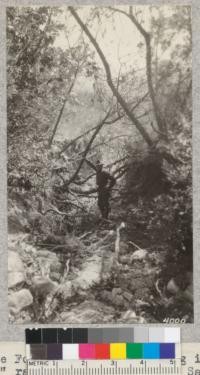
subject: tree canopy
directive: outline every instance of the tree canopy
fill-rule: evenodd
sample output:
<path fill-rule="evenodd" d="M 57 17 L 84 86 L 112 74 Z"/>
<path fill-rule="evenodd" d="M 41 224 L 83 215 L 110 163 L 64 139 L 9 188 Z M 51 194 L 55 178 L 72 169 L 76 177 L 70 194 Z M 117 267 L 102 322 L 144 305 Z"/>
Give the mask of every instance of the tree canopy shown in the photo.
<path fill-rule="evenodd" d="M 192 193 L 191 180 L 192 88 L 192 39 L 190 6 L 130 6 L 100 7 L 43 7 L 7 7 L 7 78 L 8 138 L 8 189 L 11 231 L 16 228 L 29 233 L 32 246 L 57 246 L 63 253 L 63 248 L 69 245 L 68 258 L 72 257 L 73 249 L 69 242 L 74 244 L 77 263 L 79 239 L 91 232 L 89 247 L 100 241 L 98 212 L 95 205 L 98 192 L 96 184 L 96 164 L 99 160 L 117 181 L 112 197 L 113 223 L 119 246 L 119 222 L 126 222 L 127 227 L 124 241 L 127 254 L 133 252 L 132 246 L 139 241 L 139 249 L 149 248 L 157 254 L 162 253 L 169 268 L 163 266 L 159 254 L 158 280 L 153 281 L 157 301 L 160 307 L 156 319 L 166 306 L 166 289 L 171 279 L 181 290 L 183 281 L 175 280 L 174 266 L 169 269 L 172 262 L 184 274 L 192 271 Z M 113 288 L 120 283 L 120 273 L 118 268 L 110 276 L 109 281 Z M 26 208 L 26 225 L 17 212 L 22 209 L 21 200 Z M 183 313 L 175 295 L 171 306 L 177 306 L 178 316 Z M 184 313 L 191 321 L 191 310 Z M 57 306 L 48 316 L 53 317 Z M 162 293 L 157 283 L 162 283 Z M 64 243 L 59 239 L 64 236 Z M 148 259 L 149 267 L 152 260 Z"/>

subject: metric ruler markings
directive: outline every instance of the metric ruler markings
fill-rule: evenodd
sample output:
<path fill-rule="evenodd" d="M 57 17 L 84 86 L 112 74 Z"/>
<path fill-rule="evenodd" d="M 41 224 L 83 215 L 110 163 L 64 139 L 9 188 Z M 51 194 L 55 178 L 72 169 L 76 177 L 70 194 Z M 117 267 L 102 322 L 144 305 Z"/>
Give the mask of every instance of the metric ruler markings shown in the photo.
<path fill-rule="evenodd" d="M 55 361 L 44 361 L 44 367 L 45 366 L 47 371 L 42 374 L 41 370 L 38 374 L 38 366 L 42 369 L 42 361 L 28 361 L 28 368 L 32 366 L 32 371 L 28 371 L 28 375 L 177 375 L 181 374 L 181 359 L 171 361 L 173 360 L 154 360 L 138 361 L 140 360 L 134 361 L 127 360 L 117 361 L 73 361 Z M 30 362 L 33 365 L 29 365 Z M 49 364 L 45 365 L 46 362 Z M 68 370 L 66 373 L 66 369 Z"/>
<path fill-rule="evenodd" d="M 141 365 L 138 360 L 138 364 L 136 365 L 135 361 L 109 361 L 105 363 L 105 361 L 98 361 L 98 367 L 96 362 L 91 364 L 91 361 L 71 361 L 71 364 L 67 361 L 55 361 L 51 363 L 48 361 L 44 361 L 45 365 L 44 366 L 42 361 L 32 361 L 32 364 L 26 362 L 25 353 L 25 342 L 2 342 L 0 345 L 0 375 L 189 375 L 187 374 L 195 375 L 200 374 L 200 343 L 182 343 L 181 346 L 182 355 L 181 360 L 176 360 L 171 364 L 169 360 L 163 364 L 164 361 L 153 362 L 148 360 Z"/>

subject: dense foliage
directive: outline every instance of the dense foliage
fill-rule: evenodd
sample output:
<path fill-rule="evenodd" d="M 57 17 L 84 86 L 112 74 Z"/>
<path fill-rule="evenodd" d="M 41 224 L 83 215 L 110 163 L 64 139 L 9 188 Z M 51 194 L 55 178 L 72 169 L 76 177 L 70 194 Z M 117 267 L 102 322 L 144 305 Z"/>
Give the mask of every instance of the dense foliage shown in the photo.
<path fill-rule="evenodd" d="M 22 241 L 20 254 L 25 265 L 32 268 L 24 285 L 30 285 L 35 304 L 39 303 L 41 310 L 39 314 L 29 309 L 29 315 L 22 318 L 20 310 L 11 314 L 13 320 L 51 320 L 61 313 L 58 307 L 60 301 L 66 302 L 63 294 L 48 285 L 55 281 L 62 286 L 66 281 L 66 275 L 73 281 L 78 268 L 87 263 L 87 253 L 101 249 L 101 242 L 106 230 L 116 230 L 122 220 L 127 228 L 122 230 L 121 257 L 101 286 L 107 288 L 104 294 L 99 293 L 98 284 L 90 292 L 99 300 L 115 306 L 118 310 L 113 319 L 118 319 L 121 311 L 131 309 L 148 321 L 161 321 L 167 316 L 182 318 L 192 322 L 192 294 L 188 290 L 191 286 L 192 258 L 192 154 L 191 146 L 192 128 L 191 93 L 191 20 L 189 7 L 162 7 L 146 7 L 88 8 L 86 12 L 83 8 L 9 7 L 7 11 L 8 135 L 8 169 L 9 233 L 27 233 Z M 119 72 L 111 61 L 105 41 L 119 26 L 119 19 L 130 23 L 130 32 L 137 33 L 138 42 L 135 48 L 135 57 L 137 64 L 127 58 L 126 62 L 119 61 Z M 113 191 L 111 221 L 105 224 L 101 222 L 96 204 L 97 193 L 94 166 L 97 160 L 102 160 L 109 171 L 115 176 L 117 183 Z M 56 254 L 61 265 L 59 271 L 45 273 L 31 247 L 29 257 L 24 249 L 28 243 L 39 251 L 46 249 L 48 254 Z M 145 261 L 147 285 L 142 284 L 142 268 L 140 263 L 129 263 L 136 250 L 149 251 Z M 129 304 L 113 292 L 124 282 L 125 293 L 131 294 Z M 43 292 L 38 295 L 38 285 L 34 278 L 37 273 L 42 277 L 48 276 Z M 85 295 L 77 291 L 70 294 L 72 306 L 74 294 L 80 303 Z M 135 282 L 136 287 L 131 289 L 128 282 L 135 272 L 138 278 Z M 113 241 L 108 234 L 106 247 L 112 252 Z M 181 298 L 189 303 L 185 311 L 178 303 Z M 54 293 L 48 306 L 47 294 Z M 142 69 L 138 68 L 138 61 L 142 62 Z"/>

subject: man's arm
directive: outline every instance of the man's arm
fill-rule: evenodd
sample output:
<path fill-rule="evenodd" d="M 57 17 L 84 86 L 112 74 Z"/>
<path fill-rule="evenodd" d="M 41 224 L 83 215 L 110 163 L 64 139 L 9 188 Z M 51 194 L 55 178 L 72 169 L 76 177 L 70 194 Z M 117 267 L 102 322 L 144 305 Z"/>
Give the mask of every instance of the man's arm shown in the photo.
<path fill-rule="evenodd" d="M 112 189 L 115 184 L 116 184 L 116 180 L 112 175 L 108 174 L 109 179 L 110 183 L 109 185 L 109 189 Z"/>

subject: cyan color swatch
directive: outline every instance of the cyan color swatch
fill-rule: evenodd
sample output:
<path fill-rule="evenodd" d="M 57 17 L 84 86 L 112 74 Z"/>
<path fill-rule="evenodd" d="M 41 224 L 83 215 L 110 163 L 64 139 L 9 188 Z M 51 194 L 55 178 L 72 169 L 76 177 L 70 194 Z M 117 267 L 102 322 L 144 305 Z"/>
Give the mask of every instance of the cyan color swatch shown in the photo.
<path fill-rule="evenodd" d="M 160 357 L 160 344 L 158 343 L 144 343 L 143 346 L 143 359 L 159 359 Z"/>

